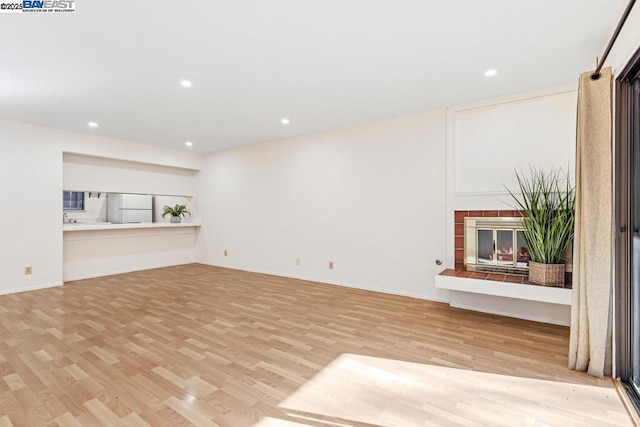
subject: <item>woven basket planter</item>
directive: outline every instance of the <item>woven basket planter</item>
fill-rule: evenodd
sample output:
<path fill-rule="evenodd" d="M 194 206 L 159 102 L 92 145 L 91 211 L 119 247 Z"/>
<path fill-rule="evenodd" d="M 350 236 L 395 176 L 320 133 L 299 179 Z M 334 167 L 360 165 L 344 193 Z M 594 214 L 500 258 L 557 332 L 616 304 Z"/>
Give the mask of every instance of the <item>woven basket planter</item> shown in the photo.
<path fill-rule="evenodd" d="M 533 283 L 545 286 L 550 286 L 561 287 L 564 285 L 565 277 L 565 264 L 543 264 L 530 261 L 529 266 L 529 281 Z"/>

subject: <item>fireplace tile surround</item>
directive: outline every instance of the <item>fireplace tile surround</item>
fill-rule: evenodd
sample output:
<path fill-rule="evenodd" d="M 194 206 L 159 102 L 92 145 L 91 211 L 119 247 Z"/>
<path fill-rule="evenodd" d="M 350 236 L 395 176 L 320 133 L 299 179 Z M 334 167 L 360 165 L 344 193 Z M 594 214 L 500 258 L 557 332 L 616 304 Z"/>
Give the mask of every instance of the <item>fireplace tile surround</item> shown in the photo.
<path fill-rule="evenodd" d="M 455 260 L 455 270 L 464 270 L 464 217 L 512 217 L 521 216 L 520 212 L 515 210 L 462 210 L 454 212 L 454 225 L 455 229 L 454 236 Z"/>
<path fill-rule="evenodd" d="M 453 276 L 461 278 L 469 278 L 502 282 L 528 284 L 532 285 L 525 276 L 497 273 L 473 272 L 464 270 L 464 217 L 513 217 L 522 216 L 519 210 L 460 210 L 454 212 L 454 223 L 455 231 L 454 238 L 455 260 L 455 268 L 445 270 L 439 275 L 449 276 Z M 572 289 L 572 274 L 567 272 L 564 288 Z"/>
<path fill-rule="evenodd" d="M 524 284 L 538 286 L 542 286 L 529 282 L 527 276 L 509 274 L 497 273 L 474 272 L 456 269 L 445 269 L 438 275 L 443 276 L 483 280 L 519 284 Z M 562 288 L 571 289 L 573 285 L 568 280 Z"/>

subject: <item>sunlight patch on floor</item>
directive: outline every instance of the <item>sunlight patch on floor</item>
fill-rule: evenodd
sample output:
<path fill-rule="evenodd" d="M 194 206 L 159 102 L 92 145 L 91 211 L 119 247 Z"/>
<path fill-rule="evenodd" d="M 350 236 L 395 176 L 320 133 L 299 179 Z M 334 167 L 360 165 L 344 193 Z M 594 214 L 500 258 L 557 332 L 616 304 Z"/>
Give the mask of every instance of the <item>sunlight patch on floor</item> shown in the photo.
<path fill-rule="evenodd" d="M 306 427 L 310 424 L 303 424 L 295 422 L 289 421 L 284 420 L 271 417 L 266 417 L 252 427 Z"/>
<path fill-rule="evenodd" d="M 566 426 L 632 426 L 631 422 L 614 388 L 582 385 L 501 375 L 350 354 L 342 354 L 278 406 L 295 422 L 264 418 L 257 427 L 313 425 L 347 425 L 351 422 L 379 426 L 473 425 Z"/>

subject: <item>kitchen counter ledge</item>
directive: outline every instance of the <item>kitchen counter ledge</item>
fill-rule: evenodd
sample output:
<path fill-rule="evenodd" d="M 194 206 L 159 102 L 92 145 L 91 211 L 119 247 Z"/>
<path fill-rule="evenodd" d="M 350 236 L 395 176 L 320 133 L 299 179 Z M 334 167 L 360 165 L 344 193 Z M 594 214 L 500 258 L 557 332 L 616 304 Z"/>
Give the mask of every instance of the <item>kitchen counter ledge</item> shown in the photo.
<path fill-rule="evenodd" d="M 168 228 L 191 227 L 199 227 L 202 225 L 198 222 L 182 222 L 180 223 L 159 222 L 155 223 L 129 223 L 125 224 L 87 223 L 81 223 L 63 224 L 63 232 L 86 231 L 102 231 L 126 229 L 158 228 Z"/>

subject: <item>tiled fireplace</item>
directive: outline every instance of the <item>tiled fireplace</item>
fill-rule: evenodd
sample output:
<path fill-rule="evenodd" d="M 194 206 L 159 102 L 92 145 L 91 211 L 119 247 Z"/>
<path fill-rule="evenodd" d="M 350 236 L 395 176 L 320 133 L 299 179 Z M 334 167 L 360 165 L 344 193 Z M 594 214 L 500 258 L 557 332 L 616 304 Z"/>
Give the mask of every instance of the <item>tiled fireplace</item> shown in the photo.
<path fill-rule="evenodd" d="M 466 217 L 464 223 L 465 227 L 464 246 L 464 268 L 468 271 L 495 272 L 502 273 L 527 275 L 529 268 L 529 255 L 524 236 L 524 226 L 522 217 Z"/>
<path fill-rule="evenodd" d="M 455 270 L 465 270 L 465 250 L 464 246 L 465 238 L 465 217 L 478 218 L 482 227 L 482 220 L 486 220 L 488 225 L 483 229 L 487 232 L 480 232 L 481 240 L 484 235 L 488 236 L 489 230 L 501 228 L 494 226 L 493 221 L 498 224 L 507 218 L 515 219 L 521 216 L 519 211 L 511 210 L 493 210 L 489 211 L 479 210 L 466 211 L 455 211 L 454 215 L 455 231 L 455 240 L 454 244 L 455 252 Z M 510 239 L 506 234 L 494 232 L 491 232 L 491 243 L 499 242 L 504 244 L 490 248 L 493 255 L 484 254 L 485 250 L 476 257 L 487 261 L 479 269 L 475 267 L 476 262 L 473 267 L 466 269 L 470 271 L 483 270 L 488 272 L 502 270 L 499 268 L 496 270 L 491 267 L 498 266 L 500 261 L 504 266 L 509 257 L 499 253 L 503 250 L 502 246 Z M 522 268 L 527 268 L 517 261 L 517 252 L 521 247 L 516 248 L 518 236 L 516 235 L 516 240 L 511 246 L 511 250 L 516 253 L 516 261 L 511 263 L 514 271 L 510 272 L 523 272 Z M 469 265 L 469 255 L 466 260 Z M 513 243 L 513 235 L 511 235 L 511 240 Z M 477 243 L 473 245 L 477 248 Z M 508 248 L 504 248 L 508 253 Z"/>
<path fill-rule="evenodd" d="M 454 307 L 567 326 L 570 325 L 572 297 L 571 272 L 567 273 L 564 288 L 537 285 L 528 281 L 528 274 L 515 274 L 507 270 L 490 270 L 499 264 L 508 264 L 508 268 L 517 267 L 519 262 L 525 264 L 523 259 L 518 260 L 517 253 L 522 243 L 514 233 L 497 235 L 499 230 L 504 230 L 502 219 L 508 222 L 522 218 L 518 211 L 509 210 L 473 211 L 454 211 L 455 235 L 455 269 L 446 269 L 435 275 L 435 288 L 448 291 L 449 304 Z M 488 229 L 487 237 L 491 241 L 491 245 L 478 245 L 476 238 L 475 247 L 481 247 L 476 256 L 486 261 L 489 269 L 484 271 L 465 269 L 464 245 L 465 241 L 465 218 L 477 221 L 475 225 L 480 224 L 480 230 Z M 478 228 L 475 231 L 477 237 Z"/>
<path fill-rule="evenodd" d="M 505 223 L 511 223 L 522 217 L 519 211 L 511 210 L 466 210 L 454 212 L 455 235 L 454 239 L 455 257 L 455 269 L 442 271 L 441 275 L 506 282 L 530 284 L 528 280 L 528 254 L 517 225 L 510 224 L 507 228 L 514 230 L 508 233 L 503 233 Z M 477 253 L 473 256 L 465 255 L 465 232 L 469 241 L 469 232 L 465 225 L 465 217 L 468 225 L 475 222 L 476 228 L 473 232 L 471 245 L 476 248 Z M 566 268 L 565 288 L 571 288 L 572 274 L 571 250 L 569 250 Z M 486 236 L 485 240 L 491 243 L 478 244 L 482 234 Z M 474 263 L 469 261 L 474 258 L 478 261 Z"/>

